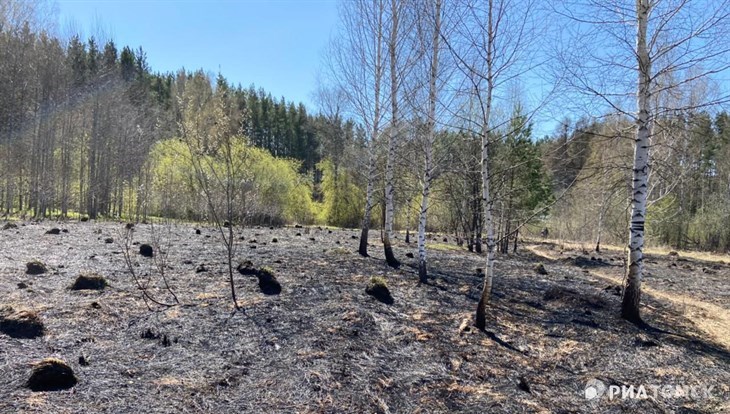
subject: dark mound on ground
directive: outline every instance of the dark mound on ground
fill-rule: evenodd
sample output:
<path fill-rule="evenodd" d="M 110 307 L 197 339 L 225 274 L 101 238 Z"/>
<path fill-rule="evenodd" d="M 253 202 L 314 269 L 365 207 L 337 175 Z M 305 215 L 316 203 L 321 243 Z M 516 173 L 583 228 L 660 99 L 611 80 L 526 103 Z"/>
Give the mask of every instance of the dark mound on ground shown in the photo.
<path fill-rule="evenodd" d="M 257 272 L 258 281 L 261 292 L 267 295 L 276 295 L 280 294 L 282 289 L 280 284 L 272 270 L 264 267 Z"/>
<path fill-rule="evenodd" d="M 25 310 L 13 311 L 9 307 L 4 311 L 0 311 L 0 331 L 13 338 L 24 339 L 31 339 L 42 336 L 44 332 L 44 326 L 37 313 Z"/>
<path fill-rule="evenodd" d="M 33 365 L 31 375 L 25 386 L 33 391 L 55 391 L 68 389 L 76 385 L 77 381 L 72 369 L 63 361 L 53 358 L 47 358 Z"/>
<path fill-rule="evenodd" d="M 561 286 L 552 286 L 543 293 L 543 299 L 547 301 L 559 301 L 564 303 L 587 307 L 595 309 L 600 309 L 607 308 L 609 305 L 605 299 L 599 295 L 589 294 L 582 294 L 578 291 Z"/>
<path fill-rule="evenodd" d="M 77 278 L 74 283 L 71 287 L 71 290 L 103 290 L 107 285 L 106 281 L 103 276 L 93 273 L 89 273 L 87 274 L 80 274 Z"/>
<path fill-rule="evenodd" d="M 560 286 L 550 286 L 545 292 L 542 299 L 549 301 L 565 299 L 569 299 L 578 296 L 579 292 L 571 289 Z"/>
<path fill-rule="evenodd" d="M 153 247 L 148 244 L 141 244 L 139 250 L 140 255 L 144 256 L 145 257 L 153 257 L 154 255 Z"/>
<path fill-rule="evenodd" d="M 248 260 L 245 261 L 238 264 L 237 269 L 242 275 L 251 276 L 256 275 L 258 274 L 258 270 L 254 267 L 252 262 Z"/>
<path fill-rule="evenodd" d="M 45 234 L 55 235 L 59 235 L 61 232 L 62 231 L 58 228 L 53 228 L 45 232 Z"/>
<path fill-rule="evenodd" d="M 27 263 L 26 264 L 26 274 L 33 275 L 37 275 L 41 274 L 46 273 L 48 269 L 47 268 L 45 264 L 37 260 L 34 260 Z"/>
<path fill-rule="evenodd" d="M 548 273 L 545 267 L 542 263 L 537 264 L 534 269 L 536 273 L 540 274 L 541 275 L 547 275 Z"/>
<path fill-rule="evenodd" d="M 19 227 L 14 223 L 8 222 L 4 224 L 2 228 L 3 230 L 16 229 Z"/>
<path fill-rule="evenodd" d="M 600 258 L 593 257 L 589 258 L 584 256 L 579 256 L 573 259 L 570 259 L 575 266 L 582 267 L 593 267 L 608 266 L 612 265 L 610 264 Z"/>
<path fill-rule="evenodd" d="M 380 277 L 373 277 L 370 282 L 370 283 L 366 289 L 366 293 L 379 301 L 388 305 L 391 305 L 395 302 L 390 292 L 384 279 Z"/>

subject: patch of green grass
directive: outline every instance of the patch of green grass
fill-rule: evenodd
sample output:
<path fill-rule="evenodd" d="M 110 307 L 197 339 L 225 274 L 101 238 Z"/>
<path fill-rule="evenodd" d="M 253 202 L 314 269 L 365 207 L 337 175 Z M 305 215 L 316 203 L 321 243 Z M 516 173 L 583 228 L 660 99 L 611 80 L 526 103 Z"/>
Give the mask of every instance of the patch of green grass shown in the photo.
<path fill-rule="evenodd" d="M 371 287 L 375 287 L 378 286 L 382 287 L 387 288 L 387 282 L 384 277 L 380 276 L 375 276 L 371 277 L 370 282 Z"/>
<path fill-rule="evenodd" d="M 459 251 L 464 250 L 464 247 L 461 247 L 457 245 L 442 243 L 430 243 L 426 244 L 426 249 L 429 249 L 447 251 Z"/>
<path fill-rule="evenodd" d="M 349 250 L 343 247 L 337 247 L 330 250 L 331 253 L 339 255 L 346 255 L 351 253 Z"/>
<path fill-rule="evenodd" d="M 259 275 L 267 275 L 273 277 L 275 277 L 275 273 L 273 269 L 269 267 L 263 266 L 265 267 L 261 267 L 258 271 Z"/>

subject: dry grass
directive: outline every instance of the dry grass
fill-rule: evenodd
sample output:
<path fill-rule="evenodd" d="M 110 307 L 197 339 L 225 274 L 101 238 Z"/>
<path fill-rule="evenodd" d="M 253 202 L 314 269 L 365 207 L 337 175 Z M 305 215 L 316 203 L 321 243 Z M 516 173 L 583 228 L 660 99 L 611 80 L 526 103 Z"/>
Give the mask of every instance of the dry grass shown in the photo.
<path fill-rule="evenodd" d="M 426 246 L 428 250 L 451 251 L 464 251 L 468 250 L 464 247 L 461 247 L 455 244 L 451 244 L 438 242 L 427 242 Z"/>
<path fill-rule="evenodd" d="M 668 301 L 676 309 L 693 322 L 695 326 L 704 332 L 715 341 L 730 351 L 730 309 L 688 295 L 675 292 L 669 292 L 652 287 L 650 283 L 643 283 L 642 292 L 656 299 Z M 623 285 L 623 267 L 609 270 L 599 269 L 591 269 L 588 273 L 597 278 L 620 286 Z M 552 260 L 560 260 L 559 252 L 543 249 L 538 246 L 530 246 L 529 250 L 542 257 Z M 695 258 L 696 260 L 721 262 L 720 256 L 709 254 L 698 254 Z M 679 257 L 693 257 L 685 252 L 680 252 Z M 670 262 L 674 260 L 665 255 L 665 261 Z M 650 255 L 658 255 L 654 251 Z"/>
<path fill-rule="evenodd" d="M 675 309 L 679 310 L 699 328 L 715 341 L 723 345 L 726 349 L 730 350 L 730 310 L 724 308 L 713 304 L 702 301 L 686 295 L 682 295 L 674 293 L 669 293 L 650 287 L 645 284 L 642 287 L 642 293 L 650 295 L 656 299 L 662 299 L 668 301 L 673 305 Z M 617 284 L 622 284 L 624 279 L 600 270 L 591 270 L 591 274 L 604 280 Z"/>
<path fill-rule="evenodd" d="M 644 248 L 644 253 L 650 255 L 668 256 L 670 252 L 677 252 L 680 257 L 689 258 L 702 261 L 726 264 L 730 261 L 730 255 L 721 253 L 673 249 L 665 246 L 650 246 Z M 594 244 L 586 243 L 579 243 L 556 239 L 526 238 L 529 243 L 548 243 L 559 247 L 564 250 L 580 251 L 585 250 L 590 254 L 594 254 Z M 601 244 L 601 250 L 615 254 L 628 254 L 628 249 L 624 246 L 620 246 L 605 244 Z"/>
<path fill-rule="evenodd" d="M 667 255 L 672 251 L 676 251 L 680 257 L 686 257 L 701 261 L 712 262 L 724 264 L 728 263 L 730 260 L 730 255 L 711 252 L 677 250 L 666 247 L 649 247 L 645 252 L 649 254 L 660 255 Z"/>

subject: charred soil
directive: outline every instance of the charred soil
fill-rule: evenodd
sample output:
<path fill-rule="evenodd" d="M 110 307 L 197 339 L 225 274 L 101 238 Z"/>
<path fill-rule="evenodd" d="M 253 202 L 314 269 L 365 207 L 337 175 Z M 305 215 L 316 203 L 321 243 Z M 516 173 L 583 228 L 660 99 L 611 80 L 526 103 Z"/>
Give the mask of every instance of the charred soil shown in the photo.
<path fill-rule="evenodd" d="M 92 221 L 61 224 L 70 231 L 56 238 L 43 235 L 51 224 L 31 224 L 0 233 L 0 307 L 29 309 L 43 321 L 45 335 L 31 339 L 0 334 L 0 413 L 51 412 L 207 412 L 298 413 L 400 412 L 567 412 L 723 412 L 729 410 L 730 358 L 728 328 L 730 266 L 718 262 L 678 261 L 676 256 L 649 256 L 642 311 L 645 321 L 655 329 L 641 329 L 618 318 L 622 265 L 617 254 L 575 261 L 580 252 L 561 251 L 549 243 L 531 245 L 520 254 L 498 256 L 486 333 L 473 328 L 473 312 L 479 299 L 484 257 L 456 248 L 429 250 L 429 284 L 419 283 L 416 260 L 405 256 L 417 247 L 394 240 L 394 253 L 403 265 L 394 270 L 385 263 L 377 231 L 372 234 L 369 258 L 358 255 L 358 230 L 310 228 L 310 238 L 297 236 L 299 228 L 236 228 L 236 240 L 277 240 L 251 249 L 246 241 L 239 241 L 236 262 L 250 261 L 249 267 L 270 269 L 280 286 L 276 295 L 263 292 L 256 277 L 234 273 L 241 311 L 232 309 L 225 252 L 216 229 L 198 226 L 203 238 L 190 225 L 154 226 L 166 246 L 154 259 L 131 252 L 135 271 L 162 303 L 175 303 L 156 274 L 162 257 L 166 276 L 181 305 L 149 309 L 126 267 L 122 245 L 105 240 L 123 240 L 124 223 L 99 223 Z M 585 400 L 585 386 L 591 380 L 623 385 L 714 385 L 711 398 Z M 77 382 L 72 390 L 35 392 L 27 387 L 33 364 L 50 357 L 68 362 Z M 104 290 L 69 290 L 79 274 L 102 274 L 108 284 Z M 373 277 L 383 277 L 394 300 L 388 306 L 365 292 Z M 137 224 L 133 232 L 134 242 L 152 243 L 151 225 Z M 27 261 L 41 259 L 50 270 L 41 276 L 25 274 Z M 542 262 L 546 274 L 534 270 Z"/>

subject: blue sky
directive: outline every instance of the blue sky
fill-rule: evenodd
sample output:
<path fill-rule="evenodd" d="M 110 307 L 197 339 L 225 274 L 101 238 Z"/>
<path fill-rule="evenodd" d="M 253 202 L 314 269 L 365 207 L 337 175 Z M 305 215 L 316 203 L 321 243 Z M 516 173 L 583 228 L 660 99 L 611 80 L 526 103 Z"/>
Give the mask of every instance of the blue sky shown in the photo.
<path fill-rule="evenodd" d="M 174 71 L 182 67 L 191 70 L 202 68 L 215 74 L 219 71 L 232 83 L 247 86 L 252 83 L 269 91 L 276 97 L 284 96 L 288 100 L 312 104 L 311 93 L 316 89 L 316 77 L 322 54 L 337 23 L 337 6 L 335 0 L 284 0 L 194 1 L 178 0 L 120 1 L 58 0 L 59 19 L 62 31 L 72 26 L 86 36 L 92 35 L 100 29 L 114 40 L 119 48 L 126 45 L 136 48 L 142 45 L 153 71 Z"/>

